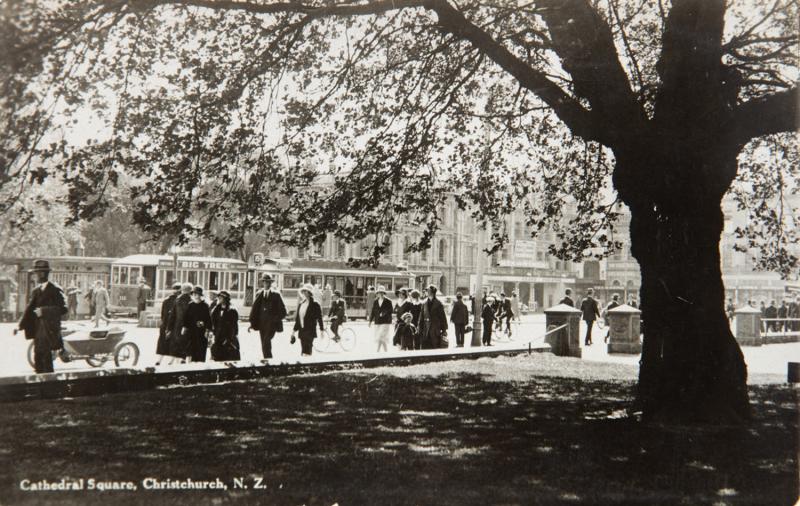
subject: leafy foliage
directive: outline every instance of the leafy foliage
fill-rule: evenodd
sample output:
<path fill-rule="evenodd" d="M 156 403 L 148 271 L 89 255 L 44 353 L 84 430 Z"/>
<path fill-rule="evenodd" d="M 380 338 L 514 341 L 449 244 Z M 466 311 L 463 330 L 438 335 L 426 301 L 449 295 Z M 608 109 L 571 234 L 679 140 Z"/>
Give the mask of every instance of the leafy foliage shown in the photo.
<path fill-rule="evenodd" d="M 320 240 L 327 231 L 347 240 L 373 238 L 373 263 L 387 249 L 385 239 L 402 223 L 421 225 L 425 231 L 410 250 L 427 249 L 439 226 L 441 203 L 451 197 L 478 220 L 492 225 L 494 252 L 507 240 L 504 216 L 522 206 L 533 229 L 556 228 L 559 239 L 551 251 L 562 258 L 595 255 L 613 247 L 614 193 L 608 186 L 620 144 L 659 117 L 658 101 L 669 97 L 671 42 L 661 42 L 690 2 L 607 1 L 467 2 L 457 6 L 441 1 L 279 4 L 201 0 L 130 2 L 108 1 L 38 3 L 16 0 L 3 6 L 2 121 L 8 136 L 1 141 L 0 185 L 35 184 L 54 179 L 65 183 L 72 222 L 97 218 L 110 208 L 109 190 L 118 185 L 131 188 L 134 221 L 148 234 L 160 237 L 207 237 L 229 249 L 241 249 L 248 234 L 258 234 L 268 241 L 299 245 Z M 726 30 L 721 55 L 730 110 L 747 101 L 769 100 L 776 91 L 791 89 L 797 76 L 797 4 L 781 0 L 765 5 L 749 1 L 731 2 L 725 14 Z M 795 265 L 789 252 L 795 237 L 769 213 L 754 212 L 754 220 L 770 238 L 762 266 L 786 270 Z M 742 153 L 740 180 L 768 199 L 775 180 L 756 176 L 747 154 L 757 149 L 753 144 Z M 797 171 L 777 180 L 790 192 Z"/>

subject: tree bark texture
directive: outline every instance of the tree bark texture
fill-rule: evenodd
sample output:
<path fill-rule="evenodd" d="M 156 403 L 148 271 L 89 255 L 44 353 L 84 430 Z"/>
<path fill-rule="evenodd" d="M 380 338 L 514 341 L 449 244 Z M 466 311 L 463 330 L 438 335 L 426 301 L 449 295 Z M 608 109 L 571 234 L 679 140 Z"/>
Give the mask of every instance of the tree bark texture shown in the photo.
<path fill-rule="evenodd" d="M 749 404 L 746 384 L 747 372 L 742 353 L 731 331 L 724 310 L 725 294 L 720 263 L 719 244 L 725 221 L 721 208 L 723 180 L 731 177 L 735 156 L 696 157 L 692 152 L 677 151 L 681 156 L 655 148 L 642 151 L 650 154 L 650 165 L 645 172 L 651 175 L 649 184 L 624 181 L 624 175 L 632 173 L 619 160 L 615 177 L 622 197 L 631 210 L 630 236 L 632 253 L 639 263 L 641 272 L 641 301 L 644 336 L 637 400 L 645 418 L 674 422 L 738 423 L 749 418 Z"/>

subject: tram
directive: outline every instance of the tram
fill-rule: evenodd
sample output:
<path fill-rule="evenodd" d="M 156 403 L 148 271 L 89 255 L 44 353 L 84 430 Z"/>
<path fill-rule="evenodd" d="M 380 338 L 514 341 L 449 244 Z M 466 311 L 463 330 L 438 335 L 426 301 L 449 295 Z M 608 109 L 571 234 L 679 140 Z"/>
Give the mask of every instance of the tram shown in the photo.
<path fill-rule="evenodd" d="M 388 298 L 394 298 L 394 291 L 403 288 L 414 288 L 414 275 L 401 267 L 385 264 L 376 269 L 369 267 L 355 268 L 343 262 L 317 260 L 268 258 L 256 253 L 248 263 L 248 272 L 247 285 L 249 290 L 251 286 L 258 287 L 258 278 L 266 272 L 273 277 L 275 286 L 281 293 L 289 313 L 293 313 L 297 305 L 299 290 L 304 284 L 310 284 L 322 291 L 326 286 L 330 286 L 331 290 L 339 290 L 346 303 L 349 317 L 362 317 L 366 315 L 367 288 L 381 286 L 386 288 Z M 252 297 L 247 297 L 244 310 L 249 314 L 249 308 L 252 304 Z"/>
<path fill-rule="evenodd" d="M 90 305 L 87 296 L 97 280 L 103 281 L 104 285 L 108 287 L 110 269 L 114 258 L 103 257 L 64 256 L 49 257 L 45 256 L 35 258 L 49 261 L 51 270 L 49 279 L 66 290 L 71 287 L 78 289 L 76 312 L 78 317 L 88 317 L 90 312 Z M 0 265 L 14 266 L 16 270 L 16 279 L 12 289 L 16 289 L 16 295 L 13 300 L 13 305 L 9 304 L 4 311 L 5 316 L 15 319 L 21 315 L 27 304 L 35 282 L 28 270 L 33 267 L 34 258 L 6 257 L 0 259 Z M 13 298 L 9 296 L 9 303 Z"/>
<path fill-rule="evenodd" d="M 244 305 L 245 291 L 245 277 L 247 273 L 247 264 L 240 260 L 228 258 L 137 254 L 114 260 L 111 266 L 111 282 L 110 286 L 111 310 L 119 312 L 126 309 L 133 313 L 136 312 L 139 279 L 143 278 L 151 289 L 147 307 L 153 306 L 158 310 L 162 301 L 172 293 L 172 285 L 176 282 L 187 282 L 214 291 L 227 290 L 231 295 L 231 302 L 236 307 Z"/>

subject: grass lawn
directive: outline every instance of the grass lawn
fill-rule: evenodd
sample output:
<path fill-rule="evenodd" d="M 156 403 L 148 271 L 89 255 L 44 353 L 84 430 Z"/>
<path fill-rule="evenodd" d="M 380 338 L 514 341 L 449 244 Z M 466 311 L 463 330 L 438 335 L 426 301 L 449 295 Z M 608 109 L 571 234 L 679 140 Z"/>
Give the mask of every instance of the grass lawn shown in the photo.
<path fill-rule="evenodd" d="M 536 355 L 326 374 L 57 401 L 38 401 L 4 404 L 0 418 L 0 504 L 377 504 L 546 504 L 558 502 L 668 504 L 795 504 L 798 492 L 798 391 L 786 385 L 751 385 L 755 418 L 749 427 L 711 429 L 647 426 L 621 416 L 633 392 L 635 371 L 632 367 Z M 138 492 L 24 492 L 18 487 L 22 479 L 58 481 L 62 478 L 135 481 Z M 141 480 L 150 477 L 164 479 L 223 480 L 229 490 L 144 491 Z M 264 489 L 254 490 L 255 477 L 263 477 Z M 250 489 L 232 487 L 239 476 Z"/>

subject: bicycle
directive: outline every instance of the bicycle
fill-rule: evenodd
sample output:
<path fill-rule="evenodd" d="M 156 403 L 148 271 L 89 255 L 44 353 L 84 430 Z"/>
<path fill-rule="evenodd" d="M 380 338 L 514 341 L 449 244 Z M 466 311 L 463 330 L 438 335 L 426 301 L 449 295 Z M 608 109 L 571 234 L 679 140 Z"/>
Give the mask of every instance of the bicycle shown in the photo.
<path fill-rule="evenodd" d="M 314 339 L 313 346 L 316 351 L 324 353 L 330 350 L 334 343 L 338 344 L 343 351 L 348 352 L 354 349 L 356 344 L 356 336 L 354 330 L 341 324 L 338 329 L 338 337 L 330 331 L 329 327 L 324 330 L 321 335 Z"/>

